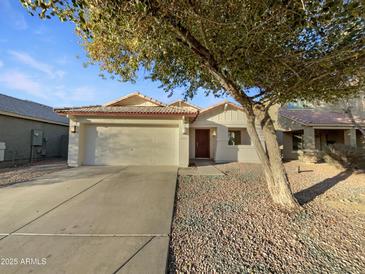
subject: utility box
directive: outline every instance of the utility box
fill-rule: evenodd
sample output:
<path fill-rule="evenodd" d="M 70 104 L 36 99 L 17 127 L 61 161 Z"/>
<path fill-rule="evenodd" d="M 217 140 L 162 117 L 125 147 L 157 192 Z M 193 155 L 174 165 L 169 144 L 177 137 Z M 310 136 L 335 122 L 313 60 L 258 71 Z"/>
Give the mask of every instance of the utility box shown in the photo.
<path fill-rule="evenodd" d="M 32 130 L 31 133 L 31 145 L 34 146 L 42 146 L 43 142 L 43 131 L 39 130 Z"/>
<path fill-rule="evenodd" d="M 3 161 L 4 161 L 4 157 L 5 153 L 6 145 L 4 142 L 0 142 L 0 162 Z"/>

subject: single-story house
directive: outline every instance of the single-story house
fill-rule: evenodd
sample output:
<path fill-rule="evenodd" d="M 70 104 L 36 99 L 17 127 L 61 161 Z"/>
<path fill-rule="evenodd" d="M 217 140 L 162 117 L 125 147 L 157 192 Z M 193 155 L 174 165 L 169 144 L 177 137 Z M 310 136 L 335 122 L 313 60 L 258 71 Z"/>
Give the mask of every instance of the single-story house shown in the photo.
<path fill-rule="evenodd" d="M 356 129 L 353 123 L 345 113 L 338 111 L 308 108 L 309 109 L 295 109 L 283 108 L 279 110 L 278 120 L 279 128 L 282 132 L 283 158 L 288 160 L 301 158 L 302 155 L 306 161 L 317 161 L 318 152 L 324 150 L 328 145 L 337 144 L 341 144 L 359 148 L 365 149 L 365 140 L 360 131 Z M 365 126 L 365 119 L 358 115 L 354 117 L 358 124 Z"/>
<path fill-rule="evenodd" d="M 6 95 L 0 94 L 0 167 L 11 166 L 17 164 L 21 164 L 35 160 L 47 158 L 62 157 L 67 158 L 68 132 L 69 127 L 67 118 L 56 114 L 51 107 L 34 102 L 19 99 Z"/>
<path fill-rule="evenodd" d="M 246 129 L 246 118 L 241 108 L 235 104 L 225 101 L 205 109 L 198 107 L 182 101 L 177 101 L 170 104 L 166 104 L 136 92 L 103 105 L 55 109 L 57 113 L 67 116 L 70 120 L 69 151 L 68 162 L 70 166 L 91 165 L 175 165 L 183 167 L 189 166 L 189 159 L 204 158 L 211 159 L 217 162 L 237 161 L 244 162 L 259 162 L 255 149 L 251 142 Z"/>
<path fill-rule="evenodd" d="M 56 109 L 57 113 L 67 116 L 70 120 L 69 153 L 68 162 L 70 166 L 91 165 L 177 165 L 185 168 L 192 159 L 210 159 L 217 163 L 235 161 L 253 163 L 259 162 L 259 158 L 247 132 L 245 115 L 241 107 L 229 101 L 225 101 L 204 109 L 183 101 L 176 101 L 170 104 L 166 104 L 136 92 L 102 105 Z M 273 116 L 276 125 L 284 159 L 289 160 L 301 158 L 300 155 L 307 155 L 301 159 L 308 161 L 315 160 L 316 152 L 324 149 L 327 145 L 336 143 L 365 148 L 365 140 L 346 115 L 338 111 L 312 109 L 290 109 L 286 107 L 274 109 Z M 365 119 L 356 117 L 358 123 L 365 125 Z M 257 129 L 262 142 L 263 138 L 259 125 Z"/>

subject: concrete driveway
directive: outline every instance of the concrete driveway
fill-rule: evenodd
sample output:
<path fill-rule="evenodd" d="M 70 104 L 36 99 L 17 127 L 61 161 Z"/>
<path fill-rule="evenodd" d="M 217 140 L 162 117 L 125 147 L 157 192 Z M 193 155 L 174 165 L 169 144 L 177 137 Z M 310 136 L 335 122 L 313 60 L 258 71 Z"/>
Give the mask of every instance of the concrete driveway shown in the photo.
<path fill-rule="evenodd" d="M 0 189 L 0 273 L 164 273 L 168 254 L 169 235 L 172 218 L 176 183 L 177 167 L 80 167 L 50 174 L 34 181 Z"/>

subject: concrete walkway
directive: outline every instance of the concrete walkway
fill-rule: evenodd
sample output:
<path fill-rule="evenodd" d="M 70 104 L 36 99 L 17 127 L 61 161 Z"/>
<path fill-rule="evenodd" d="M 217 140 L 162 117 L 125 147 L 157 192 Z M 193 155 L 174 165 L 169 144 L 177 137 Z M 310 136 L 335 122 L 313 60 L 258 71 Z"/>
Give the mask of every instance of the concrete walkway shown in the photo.
<path fill-rule="evenodd" d="M 215 167 L 213 162 L 209 160 L 201 159 L 203 160 L 194 160 L 194 162 L 192 162 L 192 166 L 191 166 L 187 168 L 180 168 L 179 171 L 179 175 L 186 176 L 186 175 L 197 176 L 223 176 L 224 174 L 219 169 Z"/>
<path fill-rule="evenodd" d="M 168 253 L 169 236 L 172 218 L 176 183 L 177 167 L 80 167 L 50 174 L 30 183 L 23 183 L 0 189 L 0 253 L 2 258 L 9 258 L 13 260 L 13 265 L 0 265 L 0 273 L 152 273 L 165 273 Z"/>

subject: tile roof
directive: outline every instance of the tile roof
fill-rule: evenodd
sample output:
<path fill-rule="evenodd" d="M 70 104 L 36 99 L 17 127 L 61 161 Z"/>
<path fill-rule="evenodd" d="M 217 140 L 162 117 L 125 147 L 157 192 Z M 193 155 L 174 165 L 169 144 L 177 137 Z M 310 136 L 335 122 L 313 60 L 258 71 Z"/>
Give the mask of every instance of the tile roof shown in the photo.
<path fill-rule="evenodd" d="M 29 117 L 29 119 L 45 121 L 52 123 L 56 123 L 61 124 L 68 125 L 68 119 L 59 115 L 54 112 L 52 107 L 51 107 L 34 102 L 26 100 L 19 99 L 9 96 L 0 93 L 0 112 L 3 112 L 22 116 Z"/>
<path fill-rule="evenodd" d="M 282 109 L 279 111 L 279 115 L 305 125 L 352 125 L 351 121 L 345 113 L 336 112 L 322 111 L 310 109 Z M 365 120 L 355 116 L 355 121 L 361 124 L 365 124 Z"/>
<path fill-rule="evenodd" d="M 166 106 L 87 106 L 89 107 L 69 108 L 58 109 L 54 110 L 58 113 L 63 114 L 89 116 L 93 115 L 110 116 L 147 115 L 177 115 L 196 116 L 199 112 L 188 109 L 180 107 Z"/>

